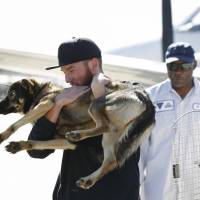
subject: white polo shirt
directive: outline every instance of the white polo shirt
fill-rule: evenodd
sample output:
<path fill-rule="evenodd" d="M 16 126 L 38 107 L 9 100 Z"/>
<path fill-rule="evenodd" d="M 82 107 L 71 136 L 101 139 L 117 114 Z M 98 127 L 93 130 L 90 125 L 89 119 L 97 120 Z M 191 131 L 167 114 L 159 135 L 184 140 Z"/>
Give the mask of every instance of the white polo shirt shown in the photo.
<path fill-rule="evenodd" d="M 200 110 L 200 82 L 194 77 L 194 86 L 188 94 L 182 99 L 171 86 L 171 83 L 169 79 L 147 89 L 151 99 L 156 109 L 156 125 L 151 134 L 149 138 L 142 144 L 141 149 L 140 167 L 141 187 L 141 200 L 175 200 L 175 192 L 176 194 L 175 188 L 172 182 L 172 147 L 174 136 L 172 127 L 176 120 L 185 113 L 194 110 Z M 199 143 L 200 146 L 200 140 Z"/>

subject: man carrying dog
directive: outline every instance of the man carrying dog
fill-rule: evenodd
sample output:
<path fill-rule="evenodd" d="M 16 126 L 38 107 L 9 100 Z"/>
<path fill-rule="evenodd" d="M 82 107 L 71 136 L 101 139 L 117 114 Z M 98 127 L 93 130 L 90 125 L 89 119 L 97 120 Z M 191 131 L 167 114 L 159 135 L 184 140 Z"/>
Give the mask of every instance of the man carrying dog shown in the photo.
<path fill-rule="evenodd" d="M 139 200 L 139 172 L 138 168 L 139 150 L 127 161 L 123 167 L 106 175 L 91 188 L 87 190 L 77 187 L 75 183 L 79 178 L 87 175 L 99 168 L 103 159 L 101 140 L 101 136 L 90 138 L 84 140 L 77 143 L 78 147 L 74 150 L 66 150 L 63 152 L 63 156 L 60 174 L 59 174 L 53 194 L 53 200 L 108 200 L 112 199 L 119 200 Z M 50 69 L 60 67 L 64 74 L 66 82 L 70 83 L 72 86 L 69 90 L 57 96 L 55 100 L 55 106 L 43 117 L 36 122 L 31 131 L 29 139 L 34 140 L 49 140 L 54 138 L 56 127 L 56 122 L 62 107 L 71 103 L 83 94 L 92 85 L 92 89 L 95 97 L 98 97 L 104 94 L 104 86 L 110 79 L 103 74 L 101 52 L 98 46 L 91 40 L 84 38 L 76 38 L 63 43 L 59 46 L 58 53 L 59 66 L 48 68 Z M 38 158 L 45 158 L 54 151 L 52 150 L 36 150 L 28 152 L 31 157 Z"/>

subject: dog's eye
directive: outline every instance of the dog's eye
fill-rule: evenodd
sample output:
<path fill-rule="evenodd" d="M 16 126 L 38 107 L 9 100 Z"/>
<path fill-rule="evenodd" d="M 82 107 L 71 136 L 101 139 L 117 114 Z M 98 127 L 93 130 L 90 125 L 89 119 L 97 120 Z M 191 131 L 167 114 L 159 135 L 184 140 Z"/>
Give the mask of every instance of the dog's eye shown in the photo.
<path fill-rule="evenodd" d="M 15 91 L 10 91 L 9 94 L 9 98 L 13 99 L 15 96 Z"/>

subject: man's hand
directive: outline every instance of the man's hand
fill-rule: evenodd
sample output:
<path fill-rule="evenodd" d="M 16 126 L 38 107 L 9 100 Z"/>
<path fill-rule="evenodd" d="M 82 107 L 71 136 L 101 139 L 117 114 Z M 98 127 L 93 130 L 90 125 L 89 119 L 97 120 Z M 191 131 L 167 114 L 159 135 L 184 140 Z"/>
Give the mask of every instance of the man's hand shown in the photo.
<path fill-rule="evenodd" d="M 54 123 L 56 123 L 59 116 L 59 114 L 63 106 L 67 105 L 71 103 L 77 99 L 82 95 L 91 89 L 87 86 L 73 86 L 71 87 L 66 89 L 60 94 L 56 96 L 55 100 L 55 104 L 53 108 L 46 114 L 47 119 Z"/>
<path fill-rule="evenodd" d="M 58 106 L 62 107 L 71 103 L 77 99 L 82 95 L 88 91 L 89 91 L 90 88 L 87 86 L 73 86 L 69 88 L 68 88 L 63 91 L 64 92 L 56 96 L 55 101 L 55 105 Z"/>
<path fill-rule="evenodd" d="M 93 94 L 95 98 L 98 98 L 104 95 L 105 93 L 105 85 L 106 85 L 111 82 L 111 79 L 109 77 L 102 73 L 100 73 L 95 75 L 94 75 L 91 85 L 91 87 Z"/>

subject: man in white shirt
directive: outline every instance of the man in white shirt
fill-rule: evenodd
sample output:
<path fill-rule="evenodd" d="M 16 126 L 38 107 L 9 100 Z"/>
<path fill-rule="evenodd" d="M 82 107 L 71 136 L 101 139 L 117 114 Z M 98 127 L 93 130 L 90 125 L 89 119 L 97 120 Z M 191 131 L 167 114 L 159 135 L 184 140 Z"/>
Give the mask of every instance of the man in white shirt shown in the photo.
<path fill-rule="evenodd" d="M 190 44 L 181 42 L 177 42 L 170 45 L 167 50 L 165 58 L 169 79 L 147 89 L 151 99 L 155 106 L 156 110 L 156 125 L 147 141 L 145 141 L 141 147 L 140 169 L 141 183 L 141 200 L 177 200 L 175 199 L 187 200 L 200 199 L 200 180 L 196 181 L 198 185 L 193 188 L 192 184 L 186 184 L 188 180 L 192 179 L 189 173 L 183 179 L 183 174 L 179 167 L 179 161 L 177 165 L 173 163 L 175 135 L 173 127 L 176 123 L 175 122 L 183 115 L 191 111 L 200 111 L 200 83 L 197 79 L 193 77 L 193 71 L 196 67 L 197 63 L 194 56 L 194 51 Z M 185 157 L 187 153 L 187 148 L 189 144 L 187 136 L 182 139 L 180 139 L 185 129 L 192 128 L 189 120 L 184 120 L 184 130 L 179 130 L 180 134 L 178 141 L 182 140 L 186 143 L 181 145 L 184 151 L 181 156 Z M 200 156 L 197 161 L 193 162 L 193 164 L 198 164 L 198 174 L 193 174 L 200 177 Z M 196 141 L 198 149 L 200 144 L 200 135 Z M 186 169 L 187 172 L 190 169 Z M 197 189 L 196 194 L 194 193 Z"/>

